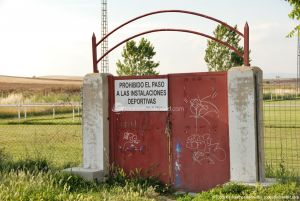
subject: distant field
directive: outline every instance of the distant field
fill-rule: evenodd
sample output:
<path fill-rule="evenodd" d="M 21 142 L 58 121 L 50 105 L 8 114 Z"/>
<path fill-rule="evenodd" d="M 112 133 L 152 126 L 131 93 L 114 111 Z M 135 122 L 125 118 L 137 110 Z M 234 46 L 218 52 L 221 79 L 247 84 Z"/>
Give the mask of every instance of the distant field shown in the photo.
<path fill-rule="evenodd" d="M 77 84 L 81 82 L 82 82 L 83 78 L 82 77 L 68 76 L 52 76 L 34 77 L 22 77 L 8 76 L 4 76 L 0 75 L 0 82 L 15 83 L 34 83 L 38 84 L 43 83 L 48 83 L 52 84 L 61 83 L 73 83 Z"/>
<path fill-rule="evenodd" d="M 27 103 L 25 104 L 34 103 L 47 103 L 70 102 L 80 102 L 80 93 L 82 85 L 82 78 L 78 77 L 55 76 L 39 78 L 9 77 L 11 76 L 0 76 L 0 104 L 18 104 Z"/>
<path fill-rule="evenodd" d="M 54 119 L 52 113 L 53 107 L 36 107 L 20 107 L 21 117 L 20 121 L 17 117 L 19 108 L 15 107 L 0 107 L 0 148 L 2 148 L 12 156 L 14 160 L 22 158 L 30 158 L 43 157 L 53 162 L 55 166 L 63 166 L 70 163 L 78 165 L 81 163 L 82 145 L 81 117 L 78 114 L 78 110 L 76 107 L 76 116 L 73 120 L 73 107 L 55 108 L 56 113 Z M 82 83 L 82 79 L 75 77 L 56 76 L 37 78 L 31 78 L 0 76 L 0 104 L 24 104 L 47 103 L 78 103 L 81 101 L 80 94 Z M 25 109 L 28 117 L 24 120 Z"/>
<path fill-rule="evenodd" d="M 81 87 L 82 83 L 82 79 L 77 78 L 73 77 L 50 77 L 38 78 L 32 77 L 34 78 L 16 77 L 4 76 L 0 76 L 0 91 L 7 91 L 16 93 L 22 91 L 22 90 L 39 91 L 47 89 L 49 90 L 52 89 L 78 89 Z"/>

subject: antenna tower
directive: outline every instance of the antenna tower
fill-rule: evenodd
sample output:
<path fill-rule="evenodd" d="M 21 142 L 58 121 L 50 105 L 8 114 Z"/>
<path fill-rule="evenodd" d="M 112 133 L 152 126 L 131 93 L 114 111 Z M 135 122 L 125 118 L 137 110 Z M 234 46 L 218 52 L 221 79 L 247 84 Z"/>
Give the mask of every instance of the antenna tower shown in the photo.
<path fill-rule="evenodd" d="M 108 27 L 107 10 L 107 0 L 101 0 L 101 35 L 102 39 L 107 33 L 108 31 Z M 101 62 L 101 67 L 100 72 L 103 73 L 108 73 L 109 71 L 109 63 L 108 56 L 106 56 Z M 108 48 L 108 39 L 106 38 L 101 44 L 101 55 L 102 55 L 107 52 Z"/>
<path fill-rule="evenodd" d="M 300 32 L 298 29 L 298 35 L 297 33 L 298 37 L 297 50 L 297 93 L 299 93 L 300 91 Z"/>

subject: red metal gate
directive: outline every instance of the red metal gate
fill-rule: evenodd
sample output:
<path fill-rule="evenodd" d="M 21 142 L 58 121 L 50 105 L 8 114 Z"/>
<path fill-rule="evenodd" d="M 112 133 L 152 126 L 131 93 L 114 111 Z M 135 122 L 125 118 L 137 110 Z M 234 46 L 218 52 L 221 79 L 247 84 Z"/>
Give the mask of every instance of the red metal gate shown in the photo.
<path fill-rule="evenodd" d="M 196 191 L 205 190 L 215 186 L 229 181 L 229 151 L 228 122 L 227 89 L 227 74 L 225 73 L 204 73 L 172 74 L 164 76 L 122 77 L 109 77 L 110 109 L 110 162 L 116 164 L 122 168 L 128 173 L 137 169 L 148 171 L 153 175 L 158 176 L 163 182 L 172 184 L 178 189 L 189 191 Z M 115 80 L 148 79 L 156 79 L 159 78 L 168 78 L 168 89 L 169 111 L 124 111 L 118 112 L 114 111 L 115 97 Z"/>
<path fill-rule="evenodd" d="M 177 74 L 169 76 L 169 91 L 171 111 L 172 132 L 173 174 L 173 183 L 176 188 L 194 192 L 201 190 L 205 190 L 228 181 L 230 177 L 229 160 L 229 148 L 227 98 L 227 73 L 194 73 L 192 74 Z"/>
<path fill-rule="evenodd" d="M 170 182 L 170 163 L 168 143 L 169 140 L 165 130 L 167 118 L 167 112 L 143 112 L 139 111 L 115 112 L 114 109 L 114 88 L 115 90 L 114 82 L 115 80 L 138 79 L 146 79 L 155 78 L 152 76 L 142 77 L 110 77 L 109 81 L 110 91 L 110 135 L 110 153 L 111 162 L 119 166 L 124 169 L 127 174 L 136 169 L 143 170 L 143 173 L 148 172 L 153 176 L 158 176 L 163 182 L 168 183 Z M 167 76 L 154 76 L 157 78 L 167 78 Z"/>

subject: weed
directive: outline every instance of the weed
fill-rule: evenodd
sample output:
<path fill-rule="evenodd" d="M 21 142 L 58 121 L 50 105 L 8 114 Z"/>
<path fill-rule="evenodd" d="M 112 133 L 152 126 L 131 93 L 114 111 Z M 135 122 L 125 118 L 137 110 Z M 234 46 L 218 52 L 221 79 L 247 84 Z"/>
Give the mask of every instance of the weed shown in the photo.
<path fill-rule="evenodd" d="M 281 159 L 281 160 L 277 168 L 274 168 L 271 164 L 267 164 L 266 167 L 266 177 L 268 177 L 275 178 L 277 182 L 282 183 L 280 184 L 285 184 L 294 182 L 298 183 L 300 182 L 299 178 L 295 172 L 287 168 L 284 159 Z"/>
<path fill-rule="evenodd" d="M 234 200 L 257 200 L 255 201 L 262 200 L 289 200 L 289 198 L 296 198 L 293 200 L 300 199 L 300 188 L 294 183 L 280 184 L 276 184 L 268 187 L 264 187 L 260 185 L 252 186 L 248 186 L 241 184 L 233 183 L 229 183 L 222 186 L 219 186 L 210 190 L 196 194 L 196 196 L 185 195 L 178 197 L 177 201 L 210 201 L 229 200 L 227 201 Z"/>
<path fill-rule="evenodd" d="M 112 186 L 124 186 L 128 185 L 132 186 L 134 190 L 143 189 L 143 190 L 147 189 L 151 186 L 153 188 L 155 192 L 162 194 L 169 194 L 174 191 L 173 190 L 170 185 L 163 184 L 161 181 L 159 181 L 158 177 L 150 176 L 150 172 L 147 172 L 147 175 L 143 175 L 142 171 L 140 169 L 136 169 L 127 175 L 123 169 L 116 166 L 112 165 L 110 169 L 110 174 L 107 180 L 107 183 Z"/>
<path fill-rule="evenodd" d="M 69 186 L 69 191 L 72 192 L 83 192 L 85 193 L 90 192 L 94 192 L 96 191 L 98 186 L 96 182 L 91 182 L 87 181 L 82 178 L 78 176 L 63 172 L 54 172 L 52 173 L 53 177 L 53 180 L 54 184 L 61 187 L 62 188 L 65 186 Z"/>
<path fill-rule="evenodd" d="M 28 172 L 37 172 L 35 171 L 42 172 L 46 172 L 50 169 L 51 165 L 52 164 L 48 162 L 47 159 L 41 157 L 41 158 L 38 157 L 34 158 L 29 158 L 17 160 L 15 161 L 11 160 L 11 157 L 1 149 L 0 152 L 0 172 L 8 172 L 13 171 L 17 172 L 21 171 Z"/>
<path fill-rule="evenodd" d="M 90 195 L 80 193 L 76 193 L 70 192 L 70 186 L 66 184 L 67 185 L 62 186 L 56 183 L 56 179 L 51 173 L 47 173 L 37 172 L 32 173 L 21 171 L 17 172 L 0 173 L 0 200 L 6 201 L 7 200 L 59 200 L 63 201 L 64 200 L 85 201 L 90 200 L 97 200 Z"/>

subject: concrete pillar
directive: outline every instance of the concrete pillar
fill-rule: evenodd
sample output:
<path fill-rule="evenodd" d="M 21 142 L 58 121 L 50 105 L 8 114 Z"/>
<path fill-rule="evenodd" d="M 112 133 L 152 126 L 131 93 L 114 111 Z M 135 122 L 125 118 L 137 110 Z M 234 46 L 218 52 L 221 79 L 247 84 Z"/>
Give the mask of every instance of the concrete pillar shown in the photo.
<path fill-rule="evenodd" d="M 108 105 L 108 74 L 89 74 L 84 77 L 83 86 L 83 103 L 82 118 L 83 140 L 83 166 L 78 168 L 71 168 L 66 170 L 68 171 L 77 174 L 88 180 L 92 180 L 96 179 L 100 181 L 103 181 L 105 175 L 109 174 L 109 129 L 108 114 L 109 110 Z"/>
<path fill-rule="evenodd" d="M 228 99 L 229 109 L 229 134 L 230 156 L 230 173 L 231 181 L 242 182 L 247 183 L 264 182 L 265 175 L 264 172 L 264 160 L 263 137 L 263 112 L 262 103 L 263 99 L 262 90 L 262 71 L 256 67 L 233 67 L 228 72 Z"/>

